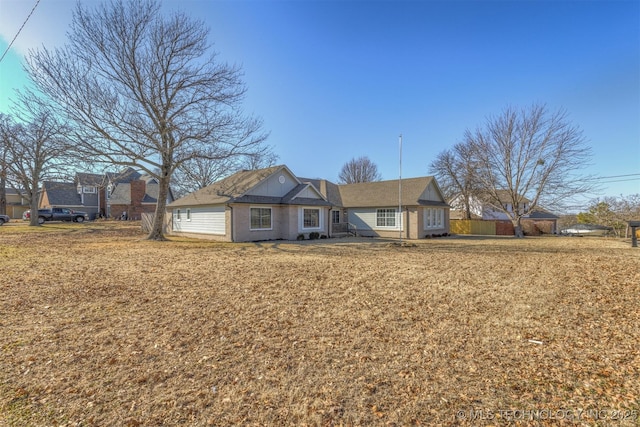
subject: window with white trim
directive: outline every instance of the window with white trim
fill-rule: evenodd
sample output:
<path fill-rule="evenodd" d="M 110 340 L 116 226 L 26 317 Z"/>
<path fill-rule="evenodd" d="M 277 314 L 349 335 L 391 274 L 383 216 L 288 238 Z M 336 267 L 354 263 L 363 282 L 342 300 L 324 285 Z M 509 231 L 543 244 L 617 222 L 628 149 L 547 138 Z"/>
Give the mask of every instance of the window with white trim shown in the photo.
<path fill-rule="evenodd" d="M 424 229 L 438 229 L 444 227 L 444 209 L 440 208 L 424 208 Z"/>
<path fill-rule="evenodd" d="M 176 211 L 176 221 L 181 221 L 181 211 L 182 210 L 178 209 Z"/>
<path fill-rule="evenodd" d="M 83 186 L 83 192 L 86 193 L 96 193 L 96 191 L 97 191 L 95 186 Z"/>
<path fill-rule="evenodd" d="M 396 227 L 396 220 L 397 212 L 395 208 L 392 209 L 387 208 L 383 209 L 377 209 L 376 214 L 376 223 L 377 227 Z"/>
<path fill-rule="evenodd" d="M 340 212 L 339 210 L 335 210 L 331 212 L 332 218 L 332 222 L 333 224 L 337 224 L 340 223 Z"/>
<path fill-rule="evenodd" d="M 187 221 L 191 221 L 191 210 L 192 209 L 188 208 L 186 210 L 186 219 Z"/>
<path fill-rule="evenodd" d="M 267 230 L 272 229 L 272 208 L 250 208 L 250 214 L 251 218 L 250 229 L 253 230 Z"/>
<path fill-rule="evenodd" d="M 320 228 L 320 209 L 315 209 L 303 208 L 303 229 L 312 228 Z"/>

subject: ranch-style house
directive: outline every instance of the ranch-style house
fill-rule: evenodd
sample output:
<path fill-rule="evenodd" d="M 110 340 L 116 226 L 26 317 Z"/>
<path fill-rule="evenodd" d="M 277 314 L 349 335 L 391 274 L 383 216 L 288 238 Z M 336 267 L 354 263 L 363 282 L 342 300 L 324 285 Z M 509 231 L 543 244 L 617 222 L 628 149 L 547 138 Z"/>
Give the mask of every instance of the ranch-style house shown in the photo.
<path fill-rule="evenodd" d="M 234 242 L 270 240 L 295 240 L 316 232 L 318 236 L 335 237 L 349 235 L 380 237 L 402 237 L 408 239 L 416 239 L 449 233 L 449 207 L 433 177 L 424 177 L 401 179 L 402 200 L 399 204 L 399 181 L 394 180 L 342 185 L 338 185 L 323 179 L 308 179 L 297 177 L 285 164 L 257 170 L 243 170 L 215 183 L 176 200 L 168 205 L 169 234 L 188 236 Z"/>

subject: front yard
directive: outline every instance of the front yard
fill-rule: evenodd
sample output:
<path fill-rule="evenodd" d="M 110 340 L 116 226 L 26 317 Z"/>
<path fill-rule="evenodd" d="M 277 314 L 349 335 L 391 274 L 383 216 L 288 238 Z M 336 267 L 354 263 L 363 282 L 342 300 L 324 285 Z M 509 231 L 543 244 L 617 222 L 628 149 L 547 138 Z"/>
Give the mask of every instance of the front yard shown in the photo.
<path fill-rule="evenodd" d="M 402 247 L 375 240 L 328 240 L 302 244 L 283 242 L 229 244 L 181 239 L 161 243 L 145 241 L 137 226 L 127 223 L 95 223 L 87 224 L 48 224 L 36 230 L 21 226 L 0 228 L 0 426 L 185 425 L 528 425 L 534 420 L 542 425 L 640 425 L 640 249 L 617 239 L 582 238 L 448 238 L 416 242 L 414 246 Z"/>

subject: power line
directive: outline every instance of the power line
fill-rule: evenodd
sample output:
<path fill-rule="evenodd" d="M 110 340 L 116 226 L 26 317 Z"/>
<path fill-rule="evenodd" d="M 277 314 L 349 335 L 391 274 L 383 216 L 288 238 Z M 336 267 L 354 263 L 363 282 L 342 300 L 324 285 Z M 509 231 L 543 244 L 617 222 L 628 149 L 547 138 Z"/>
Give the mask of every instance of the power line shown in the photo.
<path fill-rule="evenodd" d="M 637 178 L 634 178 L 618 180 L 606 181 L 601 182 L 601 184 L 620 182 L 636 181 L 640 180 L 640 177 Z"/>
<path fill-rule="evenodd" d="M 0 64 L 10 49 L 20 33 L 32 15 L 38 5 L 40 1 L 41 0 L 37 0 L 34 6 L 22 25 L 17 32 L 13 39 L 9 44 L 4 52 L 0 58 Z"/>
<path fill-rule="evenodd" d="M 592 180 L 598 180 L 607 179 L 618 178 L 637 177 L 636 179 L 640 179 L 640 173 L 633 173 L 635 174 L 630 174 L 611 176 L 601 176 L 593 177 Z"/>

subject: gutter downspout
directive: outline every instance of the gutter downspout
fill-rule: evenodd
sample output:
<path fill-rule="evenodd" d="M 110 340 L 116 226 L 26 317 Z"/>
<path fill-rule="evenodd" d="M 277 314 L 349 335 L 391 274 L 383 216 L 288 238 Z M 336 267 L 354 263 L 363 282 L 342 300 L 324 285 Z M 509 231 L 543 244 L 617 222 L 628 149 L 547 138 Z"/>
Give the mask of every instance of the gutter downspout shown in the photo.
<path fill-rule="evenodd" d="M 233 214 L 233 208 L 230 203 L 228 205 L 230 213 L 230 232 L 231 242 L 235 242 L 235 230 L 233 225 L 234 221 Z"/>

